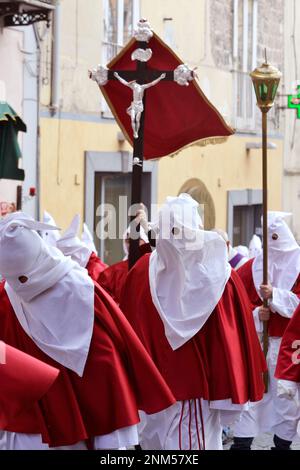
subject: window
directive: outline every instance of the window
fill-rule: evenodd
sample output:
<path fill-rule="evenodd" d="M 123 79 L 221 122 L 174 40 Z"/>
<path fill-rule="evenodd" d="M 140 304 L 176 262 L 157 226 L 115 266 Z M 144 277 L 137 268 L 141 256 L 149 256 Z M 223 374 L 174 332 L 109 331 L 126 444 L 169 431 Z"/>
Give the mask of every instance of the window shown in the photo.
<path fill-rule="evenodd" d="M 194 178 L 185 182 L 179 191 L 178 195 L 182 193 L 188 193 L 194 199 L 199 203 L 200 207 L 199 206 L 200 215 L 204 224 L 204 229 L 209 230 L 215 228 L 215 222 L 216 218 L 215 213 L 215 207 L 213 199 L 210 193 L 204 183 L 198 179 Z"/>
<path fill-rule="evenodd" d="M 174 29 L 173 18 L 167 18 L 167 17 L 163 19 L 163 35 L 164 41 L 172 50 L 176 49 L 175 38 L 175 33 Z"/>
<path fill-rule="evenodd" d="M 106 64 L 112 60 L 112 59 L 131 38 L 135 27 L 139 18 L 139 1 L 135 0 L 103 0 L 104 8 L 104 20 L 103 57 L 103 62 Z"/>
<path fill-rule="evenodd" d="M 244 190 L 234 190 L 228 191 L 227 231 L 230 241 L 233 246 L 244 245 L 248 246 L 253 234 L 260 236 L 262 235 L 261 228 L 262 202 L 262 190 L 250 189 L 246 189 Z"/>
<path fill-rule="evenodd" d="M 134 30 L 139 19 L 139 0 L 103 0 L 103 5 L 104 9 L 103 16 L 104 20 L 102 52 L 102 63 L 106 65 L 118 54 L 124 45 L 131 39 Z M 112 115 L 104 98 L 102 98 L 102 113 L 103 117 L 112 118 Z"/>
<path fill-rule="evenodd" d="M 123 248 L 122 235 L 129 221 L 127 213 L 128 204 L 130 204 L 131 198 L 131 183 L 132 161 L 130 152 L 85 152 L 85 221 L 93 234 L 96 246 L 99 251 L 101 258 L 110 264 L 123 258 Z M 157 215 L 158 173 L 158 162 L 153 160 L 144 161 L 143 169 L 142 192 L 142 200 L 148 210 L 149 220 L 155 219 Z M 117 235 L 121 235 L 116 241 L 114 236 L 100 243 L 101 228 L 103 228 L 103 223 L 99 225 L 101 214 L 101 207 L 98 207 L 102 204 L 112 204 L 116 211 L 116 225 L 115 230 Z M 104 227 L 104 231 L 108 232 L 107 223 Z"/>
<path fill-rule="evenodd" d="M 123 241 L 122 236 L 129 224 L 128 211 L 131 198 L 131 174 L 117 173 L 119 172 L 101 173 L 95 173 L 95 205 L 96 209 L 100 204 L 108 204 L 115 208 L 116 218 L 114 229 L 116 233 L 116 237 L 112 236 L 105 239 L 97 239 L 98 249 L 101 259 L 110 265 L 120 261 L 124 258 L 125 254 L 123 250 Z M 143 173 L 142 192 L 142 199 L 149 211 L 148 215 L 150 220 L 151 216 L 150 212 L 151 204 L 151 173 Z M 100 220 L 99 215 L 96 214 L 95 221 L 96 227 Z M 106 212 L 105 217 L 110 217 Z"/>
<path fill-rule="evenodd" d="M 250 206 L 238 206 L 234 207 L 233 230 L 233 246 L 243 245 L 248 246 L 253 235 L 254 234 L 261 236 L 261 227 L 262 205 L 254 205 Z"/>
<path fill-rule="evenodd" d="M 239 130 L 243 130 L 247 131 L 255 129 L 255 109 L 256 104 L 254 91 L 249 74 L 257 65 L 257 18 L 258 0 L 234 0 L 234 14 L 233 37 L 233 56 L 235 75 L 235 108 L 236 126 Z"/>

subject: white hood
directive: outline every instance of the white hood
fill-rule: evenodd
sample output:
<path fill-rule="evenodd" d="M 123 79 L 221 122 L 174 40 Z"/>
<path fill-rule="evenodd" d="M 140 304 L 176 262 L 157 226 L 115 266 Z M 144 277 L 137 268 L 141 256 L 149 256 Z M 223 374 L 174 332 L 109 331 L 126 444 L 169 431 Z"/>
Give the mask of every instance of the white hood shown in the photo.
<path fill-rule="evenodd" d="M 239 254 L 245 258 L 249 258 L 249 251 L 248 247 L 247 247 L 243 245 L 239 245 L 235 247 L 234 248 L 238 254 Z"/>
<path fill-rule="evenodd" d="M 291 290 L 299 275 L 300 271 L 300 248 L 284 219 L 290 215 L 289 213 L 275 212 L 268 212 L 268 273 L 269 281 L 273 287 L 284 289 Z M 252 271 L 254 283 L 258 294 L 263 280 L 263 253 L 260 253 L 255 259 L 252 266 Z"/>
<path fill-rule="evenodd" d="M 81 376 L 83 372 L 89 350 L 94 321 L 94 286 L 87 273 L 69 258 L 64 257 L 58 249 L 49 245 L 38 235 L 37 230 L 52 230 L 53 227 L 36 222 L 24 213 L 14 213 L 5 217 L 0 223 L 0 273 L 6 281 L 5 288 L 20 324 L 40 349 L 57 362 L 71 369 Z"/>
<path fill-rule="evenodd" d="M 69 227 L 60 238 L 57 242 L 57 248 L 59 248 L 65 256 L 69 256 L 75 261 L 82 267 L 86 267 L 93 250 L 89 247 L 87 247 L 85 243 L 80 240 L 77 235 L 79 229 L 80 221 L 80 217 L 77 213 L 74 217 Z"/>
<path fill-rule="evenodd" d="M 97 255 L 98 255 L 97 250 L 94 243 L 93 237 L 86 223 L 84 223 L 83 226 L 83 232 L 81 238 L 82 243 L 92 252 L 93 252 Z"/>
<path fill-rule="evenodd" d="M 59 229 L 58 228 L 55 230 L 41 230 L 41 234 L 42 238 L 46 241 L 47 244 L 55 247 L 57 242 L 57 241 L 60 237 Z M 43 222 L 48 225 L 55 227 L 56 223 L 53 217 L 46 211 L 44 211 Z"/>
<path fill-rule="evenodd" d="M 216 233 L 204 231 L 201 227 L 202 223 L 198 211 L 198 203 L 186 194 L 182 194 L 178 197 L 168 198 L 159 213 L 159 221 L 156 227 L 158 234 L 156 249 L 152 254 L 150 260 L 149 276 L 151 293 L 153 302 L 164 324 L 166 336 L 173 350 L 179 348 L 199 332 L 219 302 L 231 273 L 231 268 L 228 262 L 226 242 Z"/>
<path fill-rule="evenodd" d="M 249 257 L 250 259 L 254 258 L 260 254 L 261 254 L 262 250 L 262 242 L 260 238 L 260 237 L 255 234 L 254 234 L 250 242 L 249 247 Z"/>

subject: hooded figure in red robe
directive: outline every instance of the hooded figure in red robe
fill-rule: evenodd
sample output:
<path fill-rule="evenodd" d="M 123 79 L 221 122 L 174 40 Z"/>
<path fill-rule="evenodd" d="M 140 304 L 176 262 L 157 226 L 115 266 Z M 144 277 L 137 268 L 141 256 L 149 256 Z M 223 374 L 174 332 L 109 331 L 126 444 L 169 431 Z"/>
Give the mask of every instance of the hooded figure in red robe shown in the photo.
<path fill-rule="evenodd" d="M 59 376 L 49 391 L 29 410 L 19 415 L 2 430 L 7 431 L 8 449 L 43 449 L 50 447 L 86 449 L 86 441 L 93 442 L 95 449 L 116 448 L 137 444 L 138 439 L 136 426 L 139 421 L 138 410 L 151 414 L 173 405 L 174 397 L 139 340 L 122 313 L 109 296 L 88 276 L 87 272 L 69 257 L 65 257 L 57 248 L 47 245 L 35 230 L 52 229 L 38 223 L 21 213 L 13 213 L 0 222 L 0 272 L 5 280 L 0 286 L 0 339 L 59 370 Z"/>
<path fill-rule="evenodd" d="M 265 395 L 262 402 L 246 411 L 235 427 L 234 449 L 249 449 L 254 437 L 263 432 L 273 432 L 275 449 L 288 450 L 297 433 L 296 424 L 299 410 L 294 402 L 277 395 L 277 381 L 274 375 L 281 341 L 283 335 L 299 303 L 300 293 L 300 248 L 287 224 L 284 219 L 290 214 L 279 212 L 270 212 L 268 214 L 268 275 L 269 285 L 263 285 L 263 256 L 262 252 L 240 268 L 238 272 L 248 293 L 256 327 L 259 337 L 263 336 L 263 320 L 268 322 L 269 347 L 267 359 L 269 372 L 269 391 Z M 263 306 L 263 298 L 268 300 L 269 306 L 266 310 Z"/>
<path fill-rule="evenodd" d="M 154 361 L 170 388 L 177 401 L 173 407 L 150 417 L 144 417 L 140 431 L 142 449 L 222 449 L 222 425 L 238 416 L 244 405 L 251 401 L 255 402 L 262 399 L 264 388 L 262 377 L 265 363 L 255 330 L 251 311 L 247 306 L 247 295 L 238 276 L 231 268 L 227 260 L 227 249 L 224 240 L 216 233 L 203 231 L 198 211 L 198 203 L 185 193 L 176 198 L 168 198 L 160 212 L 157 230 L 156 250 L 150 255 L 143 256 L 129 272 L 124 288 L 121 308 Z"/>

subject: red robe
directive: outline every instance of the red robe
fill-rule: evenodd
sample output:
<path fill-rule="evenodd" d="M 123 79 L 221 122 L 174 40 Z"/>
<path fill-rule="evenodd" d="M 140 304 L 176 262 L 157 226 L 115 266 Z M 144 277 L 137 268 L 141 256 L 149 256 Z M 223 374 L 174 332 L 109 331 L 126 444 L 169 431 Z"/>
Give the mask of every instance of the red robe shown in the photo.
<path fill-rule="evenodd" d="M 97 281 L 111 296 L 119 305 L 122 297 L 122 293 L 125 283 L 128 272 L 128 259 L 123 261 L 119 262 L 112 265 L 103 271 L 101 273 Z M 151 253 L 151 247 L 149 243 L 145 243 L 139 247 L 141 256 L 147 253 Z"/>
<path fill-rule="evenodd" d="M 120 303 L 122 291 L 125 283 L 128 272 L 128 260 L 125 260 L 112 265 L 100 273 L 98 280 L 99 284 L 106 290 L 115 301 L 116 303 Z"/>
<path fill-rule="evenodd" d="M 0 382 L 0 429 L 2 429 L 10 423 L 20 414 L 22 410 L 29 408 L 41 398 L 50 388 L 59 374 L 58 370 L 2 342 L 1 347 Z"/>
<path fill-rule="evenodd" d="M 21 415 L 5 429 L 9 431 L 27 433 L 42 433 L 43 441 L 52 446 L 70 445 L 94 436 L 108 434 L 118 429 L 139 423 L 138 409 L 150 414 L 169 407 L 175 400 L 172 394 L 124 316 L 108 294 L 95 283 L 95 318 L 93 335 L 83 377 L 81 378 L 75 373 L 59 364 L 42 352 L 23 330 L 15 315 L 2 283 L 0 287 L 0 338 L 19 349 L 55 367 L 60 370 L 59 377 L 48 392 L 31 411 Z"/>
<path fill-rule="evenodd" d="M 292 381 L 300 383 L 300 305 L 296 310 L 287 327 L 285 331 L 282 339 L 275 373 L 275 377 L 279 379 L 283 379 Z"/>
<path fill-rule="evenodd" d="M 254 260 L 253 258 L 246 263 L 238 269 L 238 273 L 243 282 L 248 294 L 251 304 L 252 311 L 257 307 L 262 306 L 262 301 L 259 296 L 256 290 L 253 280 L 252 271 L 252 267 Z M 280 315 L 280 314 L 271 312 L 270 319 L 268 323 L 268 335 L 272 337 L 282 337 L 286 328 L 288 325 L 290 320 Z M 300 297 L 300 274 L 291 291 Z"/>
<path fill-rule="evenodd" d="M 99 277 L 102 272 L 108 268 L 108 264 L 107 266 L 93 251 L 86 266 L 86 268 L 90 277 L 95 281 L 98 282 Z"/>
<path fill-rule="evenodd" d="M 266 365 L 256 333 L 251 310 L 248 306 L 247 295 L 237 274 L 233 271 L 221 299 L 213 312 L 200 331 L 190 340 L 177 350 L 173 351 L 166 338 L 163 323 L 152 301 L 149 282 L 149 255 L 144 255 L 129 272 L 124 289 L 121 307 L 123 311 L 162 374 L 177 400 L 195 399 L 201 397 L 207 400 L 231 399 L 236 404 L 259 400 L 263 397 L 264 389 L 262 375 Z"/>

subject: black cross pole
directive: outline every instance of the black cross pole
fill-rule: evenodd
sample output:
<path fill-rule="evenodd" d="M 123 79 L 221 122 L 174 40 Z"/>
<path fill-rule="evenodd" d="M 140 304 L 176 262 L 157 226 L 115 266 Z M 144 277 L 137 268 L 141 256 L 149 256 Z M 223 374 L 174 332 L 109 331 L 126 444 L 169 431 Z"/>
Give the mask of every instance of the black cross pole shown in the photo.
<path fill-rule="evenodd" d="M 144 111 L 142 112 L 139 131 L 138 138 L 134 138 L 133 153 L 132 188 L 131 186 L 131 204 L 132 206 L 140 204 L 142 201 L 142 187 L 143 165 L 144 143 L 144 135 L 146 104 L 146 96 L 147 90 L 145 90 L 143 100 Z M 144 62 L 137 60 L 137 67 L 135 71 L 124 71 L 108 70 L 108 80 L 117 80 L 114 74 L 117 72 L 119 76 L 127 81 L 131 81 L 135 80 L 139 84 L 143 84 L 151 82 L 161 76 L 161 74 L 165 73 L 165 78 L 161 80 L 174 81 L 174 72 L 150 69 L 147 66 L 147 62 Z M 138 234 L 140 229 L 139 225 L 135 226 L 132 222 L 137 214 L 131 215 L 130 243 L 129 256 L 129 269 L 133 266 L 140 257 L 139 240 L 136 234 Z M 144 50 L 148 48 L 148 43 L 137 41 L 137 48 L 144 49 Z M 134 232 L 136 236 L 132 236 Z"/>

